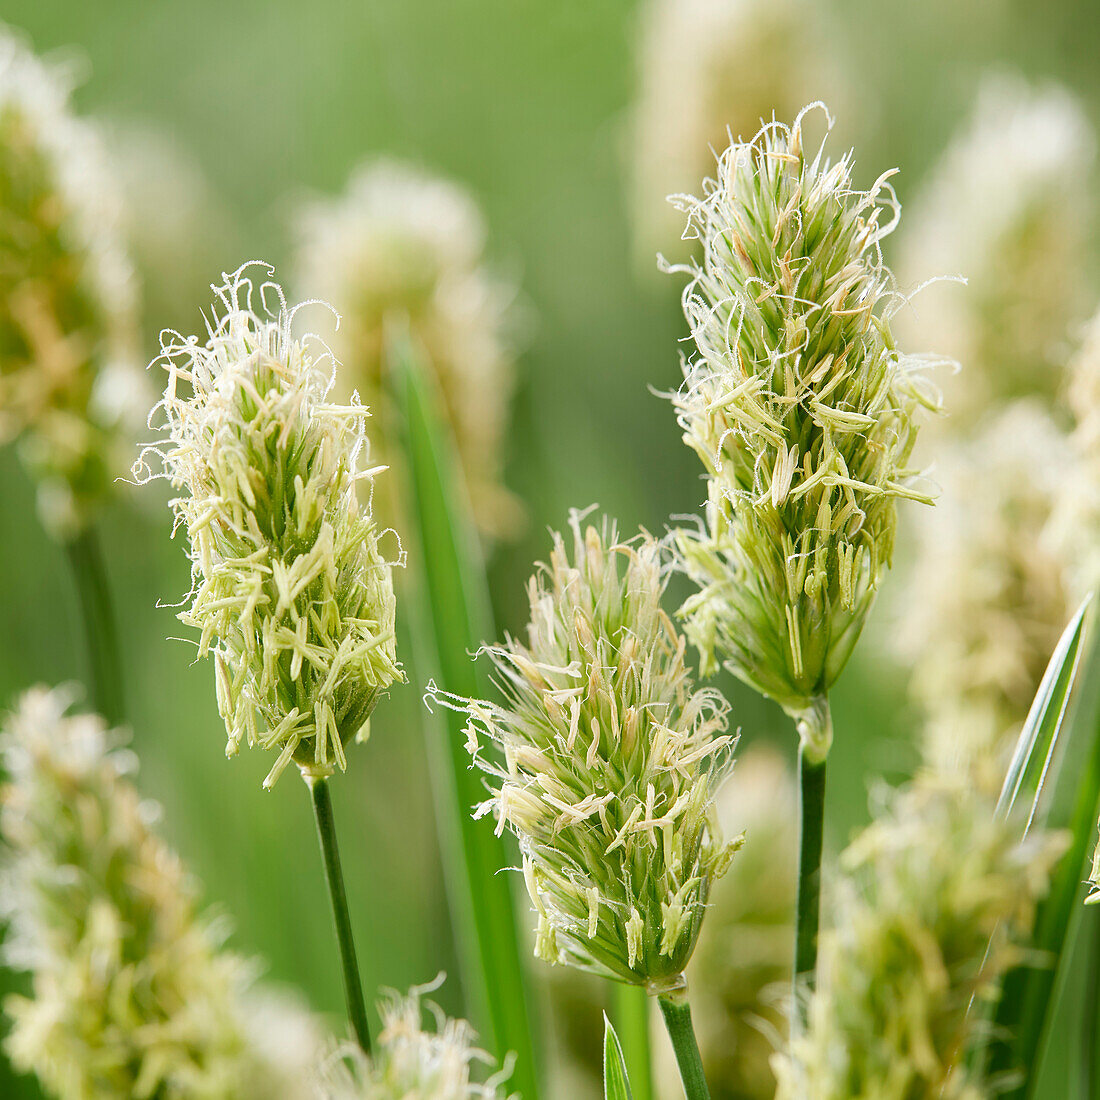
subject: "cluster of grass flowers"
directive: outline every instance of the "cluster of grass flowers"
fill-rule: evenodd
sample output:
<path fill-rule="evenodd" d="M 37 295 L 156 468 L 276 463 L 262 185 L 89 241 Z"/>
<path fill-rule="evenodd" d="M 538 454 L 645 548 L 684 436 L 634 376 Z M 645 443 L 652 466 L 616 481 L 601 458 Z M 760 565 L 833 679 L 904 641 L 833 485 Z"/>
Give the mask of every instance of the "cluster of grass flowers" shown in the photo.
<path fill-rule="evenodd" d="M 1035 830 L 1021 843 L 1022 821 L 994 814 L 993 800 L 976 795 L 965 781 L 908 787 L 891 794 L 875 820 L 843 854 L 832 930 L 823 937 L 819 988 L 810 1001 L 808 1030 L 794 1040 L 789 1055 L 776 1057 L 780 1100 L 850 1100 L 855 1097 L 973 1100 L 988 1094 L 988 1084 L 967 1063 L 982 1038 L 982 999 L 996 988 L 999 978 L 1023 957 L 1037 904 L 1048 890 L 1050 872 L 1064 848 L 1064 837 Z"/>
<path fill-rule="evenodd" d="M 190 541 L 194 582 L 190 607 L 179 617 L 200 631 L 199 654 L 215 653 L 218 704 L 228 732 L 227 754 L 234 754 L 242 742 L 279 753 L 263 785 L 271 787 L 292 759 L 309 774 L 324 775 L 346 766 L 345 745 L 362 732 L 382 692 L 404 676 L 396 662 L 395 609 L 391 570 L 368 506 L 360 505 L 356 485 L 379 472 L 367 466 L 366 409 L 356 400 L 344 407 L 328 400 L 333 381 L 331 357 L 321 343 L 291 336 L 293 315 L 277 286 L 268 282 L 256 290 L 242 268 L 220 287 L 206 342 L 169 334 L 160 359 L 168 377 L 164 398 L 153 411 L 167 427 L 164 441 L 145 450 L 134 472 L 139 479 L 153 477 L 146 463 L 155 458 L 179 495 L 172 506 Z"/>
<path fill-rule="evenodd" d="M 834 103 L 844 82 L 823 44 L 826 37 L 821 8 L 803 0 L 651 0 L 642 7 L 638 63 L 639 92 L 633 127 L 633 219 L 645 265 L 651 267 L 653 250 L 682 254 L 680 218 L 668 207 L 666 196 L 693 188 L 708 169 L 712 149 L 725 147 L 732 137 L 749 138 L 767 119 L 792 117 L 804 103 L 827 96 Z"/>
<path fill-rule="evenodd" d="M 491 778 L 491 796 L 477 812 L 495 815 L 498 830 L 511 829 L 519 839 L 527 888 L 538 915 L 537 956 L 552 962 L 566 962 L 662 993 L 677 990 L 696 941 L 711 886 L 725 872 L 740 840 L 722 841 L 712 804 L 736 738 L 727 732 L 726 703 L 714 690 L 696 689 L 685 660 L 685 641 L 659 606 L 668 580 L 660 544 L 647 534 L 624 544 L 608 520 L 595 527 L 576 511 L 570 517 L 571 545 L 556 533 L 550 559 L 529 582 L 530 619 L 526 643 L 514 638 L 487 648 L 503 703 L 456 699 L 430 692 L 438 701 L 467 709 L 470 754 Z M 503 762 L 488 754 L 484 741 L 500 750 Z"/>
<path fill-rule="evenodd" d="M 366 162 L 353 173 L 345 193 L 335 200 L 316 201 L 304 209 L 298 223 L 297 282 L 309 296 L 320 295 L 340 312 L 341 320 L 332 347 L 345 369 L 341 388 L 346 395 L 354 386 L 372 407 L 383 409 L 389 344 L 394 328 L 407 331 L 417 345 L 440 396 L 453 434 L 476 520 L 485 533 L 500 534 L 513 527 L 520 508 L 502 483 L 502 442 L 515 370 L 509 345 L 508 310 L 515 292 L 489 272 L 484 260 L 487 226 L 472 197 L 456 184 L 394 161 Z M 387 463 L 398 457 L 397 426 L 381 414 L 374 441 Z M 399 511 L 392 493 L 382 497 L 387 515 Z"/>
<path fill-rule="evenodd" d="M 899 247 L 899 267 L 908 281 L 921 282 L 931 272 L 965 276 L 967 287 L 939 285 L 923 290 L 904 324 L 963 365 L 958 374 L 943 380 L 949 416 L 943 423 L 950 430 L 976 422 L 990 403 L 1039 392 L 1051 399 L 1058 391 L 1072 326 L 1082 321 L 1089 306 L 1086 241 L 1094 227 L 1091 179 L 1095 140 L 1082 107 L 1068 92 L 1056 87 L 1030 87 L 1021 79 L 996 75 L 982 84 L 972 115 L 948 147 L 912 208 Z"/>
<path fill-rule="evenodd" d="M 96 131 L 72 115 L 68 101 L 71 80 L 64 68 L 49 66 L 35 57 L 16 34 L 0 25 L 0 338 L 0 442 L 18 440 L 23 459 L 38 482 L 41 516 L 51 532 L 69 539 L 85 527 L 126 467 L 128 446 L 143 399 L 141 376 L 135 365 L 135 291 L 119 233 L 116 197 Z"/>
<path fill-rule="evenodd" d="M 379 1007 L 383 1023 L 375 1054 L 368 1057 L 358 1047 L 342 1046 L 330 1054 L 321 1065 L 318 1100 L 506 1100 L 507 1068 L 492 1073 L 492 1058 L 474 1045 L 475 1036 L 467 1021 L 448 1018 L 433 1004 L 426 1005 L 434 1018 L 434 1030 L 424 1027 L 422 996 L 438 987 L 436 982 L 428 986 L 412 988 L 407 996 L 390 995 Z"/>
<path fill-rule="evenodd" d="M 943 491 L 936 508 L 921 513 L 916 542 L 917 557 L 897 609 L 899 652 L 912 668 L 911 693 L 926 718 L 923 748 L 925 763 L 936 772 L 969 776 L 981 789 L 994 796 L 1000 789 L 1008 759 L 1054 647 L 1075 603 L 1052 524 L 1052 514 L 1073 459 L 1066 437 L 1039 405 L 1020 401 L 1008 407 L 973 439 L 940 446 L 936 472 Z"/>
<path fill-rule="evenodd" d="M 33 997 L 11 996 L 3 1006 L 13 1026 L 5 1046 L 18 1069 L 35 1072 L 51 1094 L 88 1100 L 114 1100 L 119 1097 L 212 1100 L 262 1100 L 305 1095 L 304 1073 L 296 1084 L 286 1067 L 266 1063 L 250 1043 L 246 989 L 252 978 L 251 966 L 222 947 L 218 926 L 198 912 L 196 884 L 150 826 L 156 809 L 141 799 L 129 780 L 136 760 L 98 717 L 68 713 L 71 698 L 65 690 L 34 689 L 25 695 L 3 725 L 2 754 L 9 781 L 4 790 L 0 830 L 7 848 L 3 891 L 10 924 L 4 953 L 10 965 L 32 972 Z"/>
<path fill-rule="evenodd" d="M 751 143 L 733 143 L 723 154 L 702 198 L 679 200 L 702 247 L 701 259 L 675 269 L 691 276 L 682 300 L 697 351 L 683 362 L 685 382 L 673 398 L 686 442 L 701 458 L 710 486 L 706 518 L 698 530 L 682 529 L 677 542 L 685 570 L 700 589 L 682 608 L 688 635 L 700 650 L 705 671 L 722 658 L 733 672 L 803 722 L 803 737 L 823 757 L 832 734 L 814 713 L 848 660 L 869 612 L 882 571 L 892 560 L 899 498 L 928 499 L 912 487 L 908 461 L 916 436 L 915 412 L 936 400 L 919 375 L 922 363 L 897 351 L 889 320 L 900 301 L 879 246 L 898 220 L 886 173 L 865 193 L 853 188 L 850 156 L 831 164 L 821 148 L 809 155 L 804 146 L 804 110 L 791 126 L 768 124 Z"/>

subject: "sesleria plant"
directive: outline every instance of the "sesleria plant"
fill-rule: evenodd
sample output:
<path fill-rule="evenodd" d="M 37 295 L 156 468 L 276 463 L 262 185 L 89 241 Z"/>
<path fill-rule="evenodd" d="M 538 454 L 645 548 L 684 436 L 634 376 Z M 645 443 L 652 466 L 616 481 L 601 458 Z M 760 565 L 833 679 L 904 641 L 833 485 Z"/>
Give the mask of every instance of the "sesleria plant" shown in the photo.
<path fill-rule="evenodd" d="M 252 967 L 222 947 L 223 930 L 199 911 L 196 884 L 152 828 L 157 808 L 140 798 L 130 779 L 136 760 L 98 716 L 68 713 L 72 696 L 64 689 L 27 691 L 4 723 L 0 749 L 8 776 L 0 812 L 0 829 L 6 848 L 2 894 L 10 927 L 4 949 L 8 964 L 32 973 L 31 996 L 10 996 L 3 1006 L 12 1026 L 5 1046 L 17 1069 L 34 1072 L 51 1095 L 84 1100 L 278 1100 L 308 1097 L 307 1065 L 315 1057 L 316 1029 L 304 1014 L 251 993 Z M 254 1040 L 253 1025 L 259 1020 L 282 1031 L 282 1051 L 270 1058 Z"/>
<path fill-rule="evenodd" d="M 899 499 L 930 500 L 913 486 L 909 458 L 916 438 L 918 409 L 936 406 L 935 394 L 921 379 L 922 360 L 902 355 L 894 341 L 889 320 L 901 302 L 879 247 L 899 219 L 887 172 L 866 193 L 853 188 L 850 155 L 832 164 L 821 146 L 808 154 L 802 133 L 808 107 L 790 125 L 767 124 L 750 143 L 734 142 L 722 155 L 702 198 L 675 199 L 688 216 L 686 235 L 699 240 L 701 257 L 671 270 L 690 276 L 682 301 L 696 349 L 683 363 L 684 384 L 672 398 L 684 436 L 703 464 L 709 490 L 704 520 L 676 532 L 680 565 L 699 590 L 680 609 L 688 636 L 699 650 L 704 673 L 722 663 L 752 687 L 779 703 L 798 724 L 803 819 L 796 932 L 796 974 L 814 971 L 825 768 L 833 733 L 827 695 L 852 653 L 893 553 Z"/>
<path fill-rule="evenodd" d="M 45 527 L 66 548 L 82 604 L 97 705 L 112 721 L 122 720 L 121 676 L 113 612 L 94 523 L 127 465 L 132 438 L 144 404 L 143 379 L 137 367 L 135 287 L 119 229 L 119 199 L 95 128 L 74 116 L 68 100 L 73 76 L 65 67 L 40 62 L 17 34 L 0 24 L 0 444 L 12 441 L 37 484 L 39 515 Z"/>
<path fill-rule="evenodd" d="M 433 1003 L 426 1005 L 434 1017 L 434 1031 L 424 1027 L 422 995 L 437 988 L 437 983 L 411 989 L 406 997 L 390 994 L 379 1007 L 383 1025 L 375 1053 L 369 1057 L 356 1047 L 346 1046 L 336 1049 L 322 1062 L 317 1100 L 507 1100 L 508 1069 L 492 1072 L 492 1058 L 474 1045 L 475 1036 L 467 1021 L 447 1018 Z"/>
<path fill-rule="evenodd" d="M 911 693 L 926 719 L 922 740 L 923 762 L 933 772 L 967 779 L 991 797 L 999 792 L 1009 759 L 1052 651 L 1079 597 L 1068 575 L 1067 562 L 1051 524 L 1066 478 L 1073 478 L 1074 457 L 1066 437 L 1037 402 L 1016 402 L 986 424 L 976 437 L 942 446 L 935 473 L 942 489 L 936 508 L 922 513 L 916 531 L 916 560 L 897 608 L 899 652 L 912 670 Z"/>
<path fill-rule="evenodd" d="M 395 604 L 391 574 L 368 506 L 360 505 L 356 485 L 379 472 L 367 466 L 366 409 L 354 399 L 349 406 L 332 404 L 333 358 L 318 340 L 297 340 L 290 332 L 294 315 L 276 284 L 266 282 L 256 291 L 245 266 L 215 289 L 217 299 L 205 343 L 169 332 L 159 361 L 167 373 L 166 393 L 151 415 L 165 425 L 164 439 L 145 450 L 134 471 L 139 480 L 165 476 L 181 494 L 172 502 L 177 522 L 189 537 L 193 580 L 190 605 L 179 617 L 200 631 L 199 654 L 214 656 L 219 708 L 228 732 L 227 755 L 235 755 L 242 742 L 278 754 L 263 786 L 271 788 L 292 761 L 311 790 L 342 954 L 349 1011 L 360 1044 L 370 1045 L 344 892 L 327 780 L 346 765 L 346 745 L 367 735 L 369 717 L 385 689 L 404 678 L 396 661 Z M 156 459 L 163 469 L 157 474 L 146 465 Z"/>
<path fill-rule="evenodd" d="M 715 791 L 728 766 L 735 737 L 727 732 L 727 704 L 715 690 L 696 688 L 685 660 L 686 642 L 659 606 L 668 580 L 661 544 L 643 533 L 634 543 L 621 543 L 613 524 L 586 525 L 584 512 L 570 516 L 571 546 L 556 533 L 550 559 L 528 583 L 531 618 L 526 643 L 509 636 L 503 645 L 487 647 L 503 702 L 453 698 L 429 688 L 430 698 L 466 710 L 469 753 L 490 778 L 490 796 L 476 811 L 496 818 L 497 830 L 512 829 L 520 843 L 525 883 L 538 917 L 535 955 L 549 962 L 570 964 L 644 987 L 660 1001 L 689 1097 L 707 1096 L 685 996 L 684 969 L 694 949 L 712 884 L 724 874 L 741 840 L 723 841 L 712 809 Z"/>
<path fill-rule="evenodd" d="M 339 311 L 342 321 L 333 338 L 333 348 L 344 369 L 337 386 L 344 397 L 355 388 L 376 413 L 372 442 L 381 458 L 392 465 L 401 459 L 400 430 L 386 402 L 392 332 L 403 330 L 416 345 L 451 432 L 476 523 L 486 534 L 499 536 L 515 528 L 521 509 L 502 483 L 502 444 L 514 374 L 508 313 L 516 292 L 488 270 L 484 257 L 487 232 L 484 218 L 473 199 L 459 185 L 398 162 L 382 160 L 363 164 L 354 171 L 345 193 L 337 199 L 314 201 L 303 209 L 298 222 L 297 282 L 305 294 L 321 296 Z M 380 502 L 389 523 L 406 520 L 397 492 L 390 487 Z"/>
<path fill-rule="evenodd" d="M 932 273 L 966 277 L 966 287 L 944 284 L 927 287 L 899 320 L 899 331 L 919 337 L 963 366 L 943 379 L 947 417 L 940 424 L 953 434 L 966 434 L 990 407 L 1031 393 L 1052 400 L 1059 391 L 1072 327 L 1082 322 L 1089 306 L 1088 242 L 1096 227 L 1092 204 L 1095 139 L 1081 103 L 1058 86 L 1029 86 L 1023 79 L 1000 74 L 984 78 L 970 118 L 960 127 L 907 214 L 904 232 L 899 234 L 897 264 L 907 285 L 918 285 Z"/>
<path fill-rule="evenodd" d="M 795 1039 L 789 1054 L 776 1056 L 780 1100 L 851 1100 L 854 1096 L 888 1100 L 976 1100 L 991 1093 L 971 1057 L 987 1036 L 981 1023 L 983 1004 L 1006 971 L 1025 957 L 1037 905 L 1048 889 L 1051 871 L 1065 849 L 1065 836 L 1036 830 L 1021 842 L 1022 821 L 994 813 L 993 801 L 957 779 L 903 788 L 888 795 L 875 819 L 842 855 L 833 928 L 823 937 L 820 982 L 810 1001 L 807 1030 Z"/>

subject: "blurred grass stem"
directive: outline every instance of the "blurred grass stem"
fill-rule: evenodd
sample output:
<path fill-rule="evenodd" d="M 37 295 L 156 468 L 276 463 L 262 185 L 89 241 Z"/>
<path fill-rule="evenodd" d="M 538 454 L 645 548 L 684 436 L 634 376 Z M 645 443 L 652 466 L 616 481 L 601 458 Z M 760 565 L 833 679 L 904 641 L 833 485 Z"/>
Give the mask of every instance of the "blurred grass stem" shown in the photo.
<path fill-rule="evenodd" d="M 304 775 L 311 796 L 340 955 L 349 1020 L 359 1045 L 365 1053 L 370 1054 L 371 1044 L 361 983 L 339 854 L 330 792 L 327 778 Z"/>
<path fill-rule="evenodd" d="M 121 667 L 116 620 L 100 544 L 94 529 L 90 526 L 64 543 L 73 574 L 82 613 L 90 671 L 92 696 L 96 711 L 113 727 L 124 721 L 124 708 Z"/>

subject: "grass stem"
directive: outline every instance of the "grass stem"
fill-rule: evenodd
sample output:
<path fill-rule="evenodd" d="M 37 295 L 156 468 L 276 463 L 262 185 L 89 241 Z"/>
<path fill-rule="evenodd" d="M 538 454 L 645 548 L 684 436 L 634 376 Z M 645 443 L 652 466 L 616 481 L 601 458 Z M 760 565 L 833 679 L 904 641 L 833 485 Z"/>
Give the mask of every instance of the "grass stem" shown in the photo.
<path fill-rule="evenodd" d="M 98 539 L 93 528 L 89 526 L 64 544 L 70 564 L 81 607 L 90 670 L 92 698 L 97 711 L 113 727 L 124 721 L 124 706 L 121 668 L 116 621 L 104 563 Z"/>
<path fill-rule="evenodd" d="M 369 1055 L 371 1044 L 365 1006 L 339 854 L 330 792 L 327 778 L 307 776 L 325 871 L 341 962 L 349 1020 L 360 1047 Z"/>
<path fill-rule="evenodd" d="M 684 993 L 680 992 L 658 996 L 658 1000 L 675 1055 L 685 1093 L 686 1100 L 710 1100 L 710 1093 L 705 1078 L 700 1054 L 691 1018 L 690 1007 Z"/>

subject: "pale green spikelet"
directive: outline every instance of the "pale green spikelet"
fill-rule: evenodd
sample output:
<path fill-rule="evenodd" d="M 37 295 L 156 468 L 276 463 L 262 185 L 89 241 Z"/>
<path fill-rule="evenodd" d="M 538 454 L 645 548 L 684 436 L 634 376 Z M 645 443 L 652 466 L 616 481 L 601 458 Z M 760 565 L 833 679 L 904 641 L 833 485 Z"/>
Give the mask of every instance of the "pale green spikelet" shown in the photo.
<path fill-rule="evenodd" d="M 910 692 L 927 719 L 922 744 L 924 763 L 936 773 L 964 776 L 988 794 L 999 792 L 1007 762 L 1057 641 L 1077 602 L 1052 522 L 1062 489 L 1075 464 L 1068 439 L 1038 403 L 1021 401 L 1008 406 L 972 439 L 941 446 L 935 474 L 942 489 L 936 508 L 922 511 L 915 534 L 916 558 L 896 606 L 898 655 L 912 670 Z"/>
<path fill-rule="evenodd" d="M 899 234 L 897 264 L 906 285 L 923 282 L 931 272 L 965 276 L 967 285 L 928 285 L 898 320 L 899 335 L 927 341 L 963 366 L 942 379 L 946 416 L 940 423 L 945 431 L 964 434 L 996 403 L 1033 393 L 1052 399 L 1059 389 L 1072 327 L 1084 320 L 1089 304 L 1089 241 L 1094 228 L 1094 135 L 1082 106 L 1069 92 L 1056 86 L 1031 86 L 1021 78 L 998 74 L 982 80 L 971 116 L 963 123 L 907 213 L 904 232 Z"/>
<path fill-rule="evenodd" d="M 22 457 L 38 483 L 42 520 L 57 537 L 70 538 L 83 528 L 113 490 L 114 481 L 125 472 L 127 454 L 145 402 L 142 376 L 136 365 L 135 292 L 119 229 L 118 197 L 106 166 L 97 132 L 72 114 L 68 100 L 72 80 L 63 68 L 41 63 L 15 33 L 0 24 L 0 442 L 18 441 Z"/>
<path fill-rule="evenodd" d="M 1006 970 L 1022 961 L 1038 902 L 1047 893 L 1050 871 L 1065 848 L 1065 836 L 1035 830 L 1021 843 L 1022 822 L 994 814 L 994 800 L 977 794 L 964 781 L 913 787 L 893 792 L 880 815 L 843 854 L 832 929 L 822 936 L 818 988 L 810 1000 L 807 1032 L 795 1040 L 790 1054 L 776 1055 L 775 1065 L 780 1081 L 778 1100 L 945 1100 L 982 1100 L 989 1088 L 968 1066 L 968 1056 L 983 1039 L 980 1000 L 994 989 Z"/>
<path fill-rule="evenodd" d="M 556 533 L 549 563 L 540 567 L 527 586 L 531 615 L 526 644 L 509 636 L 503 645 L 487 647 L 503 703 L 455 699 L 429 687 L 433 698 L 467 711 L 470 754 L 491 778 L 491 796 L 476 813 L 495 815 L 498 833 L 509 827 L 519 839 L 526 885 L 539 919 L 536 954 L 551 962 L 565 962 L 658 990 L 676 987 L 694 947 L 712 883 L 724 873 L 740 841 L 721 841 L 712 803 L 736 738 L 727 733 L 727 704 L 715 690 L 696 690 L 685 660 L 686 642 L 659 606 L 667 584 L 660 543 L 647 534 L 624 544 L 608 520 L 599 527 L 585 523 L 584 512 L 570 515 L 571 543 Z"/>
<path fill-rule="evenodd" d="M 500 535 L 513 528 L 523 509 L 502 484 L 503 440 L 514 376 L 509 317 L 515 291 L 488 269 L 484 256 L 487 233 L 484 218 L 471 196 L 455 183 L 399 162 L 379 160 L 360 165 L 353 173 L 345 193 L 336 199 L 313 201 L 299 217 L 296 285 L 305 297 L 321 296 L 341 314 L 341 324 L 332 337 L 333 350 L 343 366 L 342 397 L 354 387 L 376 412 L 372 441 L 380 458 L 392 465 L 398 461 L 399 433 L 385 413 L 385 357 L 388 329 L 406 330 L 416 345 L 451 427 L 477 524 L 488 534 Z M 400 521 L 400 502 L 391 489 L 380 504 L 390 523 Z"/>
<path fill-rule="evenodd" d="M 920 361 L 903 355 L 894 344 L 889 320 L 900 301 L 879 246 L 899 216 L 886 173 L 865 193 L 852 185 L 850 155 L 834 163 L 803 148 L 803 123 L 809 107 L 791 125 L 769 124 L 749 143 L 734 143 L 724 152 L 702 198 L 681 197 L 690 235 L 700 238 L 702 260 L 671 269 L 691 275 L 682 299 L 696 351 L 684 364 L 685 383 L 672 398 L 686 441 L 701 458 L 709 485 L 705 523 L 679 532 L 677 543 L 683 567 L 700 589 L 681 609 L 688 636 L 699 648 L 705 672 L 723 659 L 738 676 L 802 720 L 802 730 L 818 757 L 826 753 L 831 735 L 821 702 L 851 655 L 894 549 L 898 498 L 929 499 L 913 489 L 907 464 L 916 436 L 917 407 L 935 405 L 935 395 L 919 376 Z"/>
<path fill-rule="evenodd" d="M 255 291 L 243 268 L 219 288 L 206 343 L 169 333 L 159 361 L 169 376 L 164 397 L 153 412 L 166 423 L 166 439 L 146 451 L 134 471 L 139 480 L 154 476 L 144 464 L 153 455 L 180 496 L 173 501 L 177 522 L 189 536 L 194 583 L 190 607 L 179 618 L 200 631 L 199 655 L 214 654 L 218 703 L 228 731 L 227 754 L 234 755 L 242 741 L 279 754 L 263 785 L 270 788 L 293 758 L 305 774 L 324 775 L 346 766 L 345 744 L 363 731 L 380 694 L 403 677 L 395 653 L 395 606 L 390 563 L 384 557 L 369 506 L 359 504 L 355 485 L 379 472 L 367 467 L 366 409 L 355 399 L 345 407 L 327 399 L 333 381 L 331 357 L 319 342 L 291 335 L 292 314 L 276 285 L 268 283 Z"/>
<path fill-rule="evenodd" d="M 768 118 L 793 116 L 804 103 L 823 98 L 834 104 L 850 100 L 842 68 L 831 55 L 828 16 L 811 0 L 650 0 L 639 6 L 638 93 L 631 134 L 633 219 L 640 261 L 651 271 L 654 250 L 676 258 L 687 254 L 688 244 L 681 241 L 682 219 L 667 205 L 667 196 L 694 188 L 712 162 L 710 150 L 723 148 L 732 137 L 749 138 Z"/>
<path fill-rule="evenodd" d="M 435 1030 L 425 1029 L 421 996 L 437 987 L 437 983 L 422 987 L 413 987 L 405 998 L 393 993 L 379 1006 L 384 1028 L 370 1057 L 349 1043 L 333 1051 L 322 1063 L 318 1092 L 319 1100 L 507 1100 L 504 1085 L 508 1071 L 490 1074 L 486 1080 L 478 1082 L 477 1064 L 490 1067 L 493 1059 L 473 1045 L 475 1036 L 467 1021 L 447 1018 L 435 1005 L 427 1004 L 434 1017 Z"/>
<path fill-rule="evenodd" d="M 196 884 L 150 826 L 157 808 L 142 800 L 128 779 L 135 759 L 97 716 L 67 714 L 70 697 L 64 690 L 33 689 L 3 724 L 2 754 L 9 780 L 3 792 L 0 828 L 6 847 L 3 895 L 9 923 L 5 953 L 9 965 L 32 972 L 32 995 L 9 997 L 3 1006 L 12 1024 L 5 1048 L 18 1070 L 34 1072 L 51 1095 L 91 1100 L 266 1100 L 306 1096 L 304 1072 L 295 1084 L 286 1055 L 271 1064 L 252 1047 L 246 995 L 252 968 L 222 947 L 217 925 L 198 913 Z M 316 1033 L 300 1009 L 289 1028 L 284 1010 L 284 1047 L 313 1046 L 297 1067 L 320 1045 Z"/>

